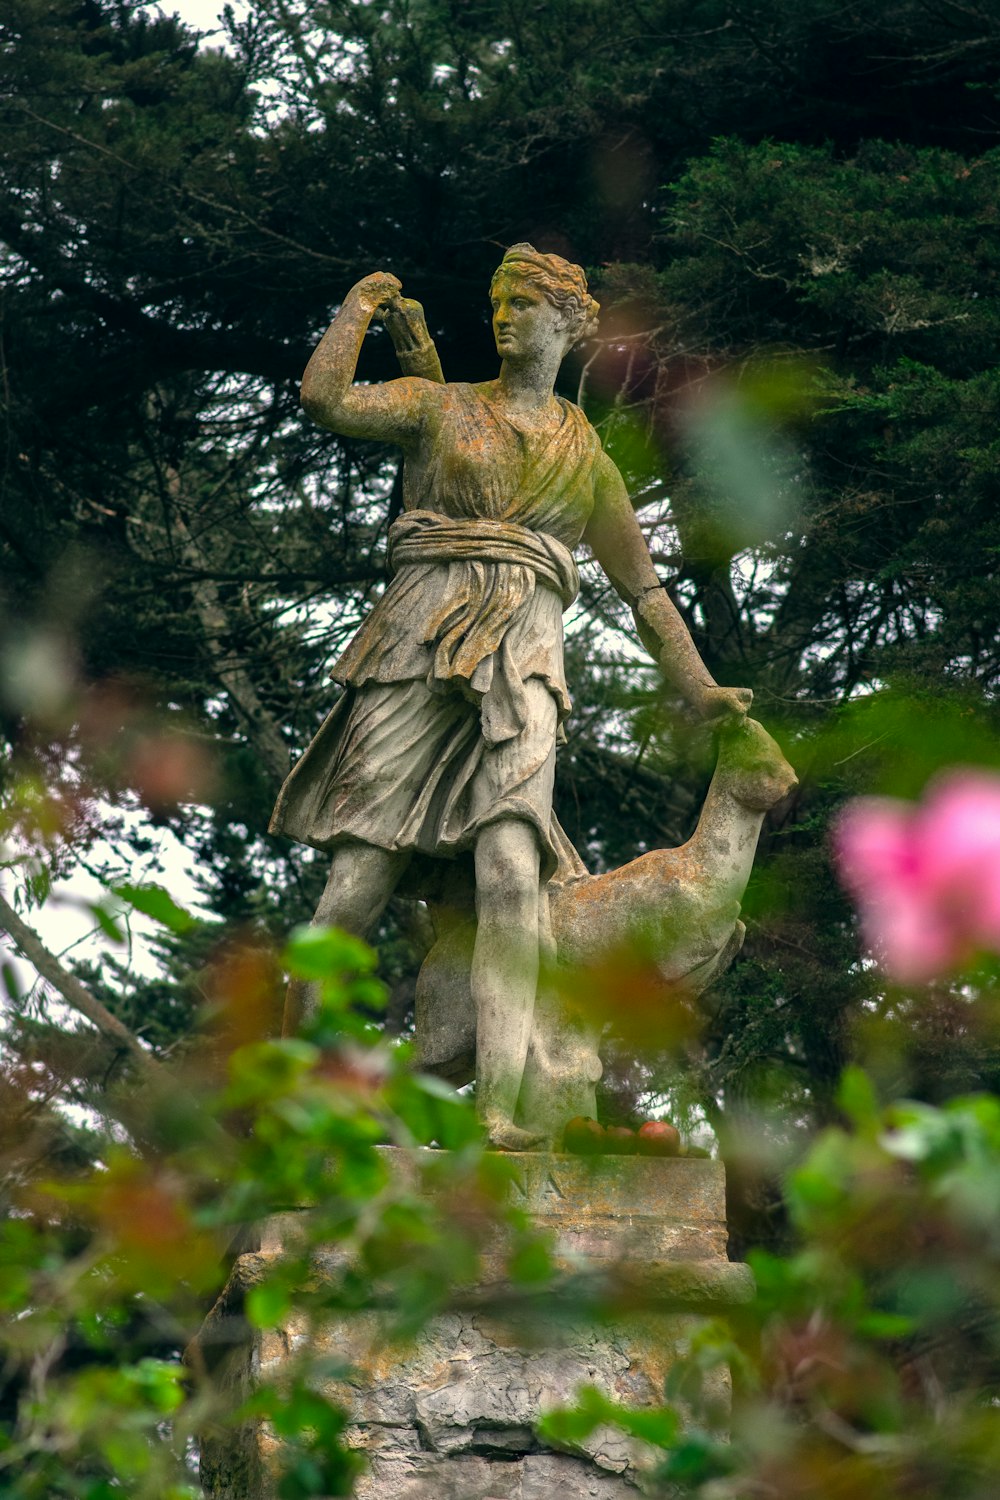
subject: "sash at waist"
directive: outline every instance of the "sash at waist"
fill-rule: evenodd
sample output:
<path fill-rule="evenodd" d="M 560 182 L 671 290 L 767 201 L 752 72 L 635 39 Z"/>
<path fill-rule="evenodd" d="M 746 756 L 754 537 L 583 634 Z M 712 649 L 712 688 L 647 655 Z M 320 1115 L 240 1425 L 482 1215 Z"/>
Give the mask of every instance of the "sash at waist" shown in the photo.
<path fill-rule="evenodd" d="M 394 522 L 388 533 L 388 562 L 392 572 L 409 563 L 442 563 L 462 561 L 517 565 L 531 569 L 538 579 L 560 595 L 564 609 L 576 598 L 580 582 L 578 568 L 569 549 L 555 537 L 512 522 L 477 518 L 451 518 L 432 511 L 416 509 L 405 513 Z"/>

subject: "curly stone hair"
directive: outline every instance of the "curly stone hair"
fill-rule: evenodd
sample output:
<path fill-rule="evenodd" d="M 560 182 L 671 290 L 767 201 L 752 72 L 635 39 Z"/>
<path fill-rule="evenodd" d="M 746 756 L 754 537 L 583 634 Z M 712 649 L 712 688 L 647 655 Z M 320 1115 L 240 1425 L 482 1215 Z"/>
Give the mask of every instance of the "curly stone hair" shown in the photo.
<path fill-rule="evenodd" d="M 589 337 L 596 333 L 600 304 L 589 295 L 587 277 L 582 268 L 553 253 L 538 252 L 530 243 L 522 242 L 509 247 L 491 281 L 491 293 L 499 277 L 506 272 L 513 272 L 534 284 L 554 306 L 570 314 L 574 343 Z"/>

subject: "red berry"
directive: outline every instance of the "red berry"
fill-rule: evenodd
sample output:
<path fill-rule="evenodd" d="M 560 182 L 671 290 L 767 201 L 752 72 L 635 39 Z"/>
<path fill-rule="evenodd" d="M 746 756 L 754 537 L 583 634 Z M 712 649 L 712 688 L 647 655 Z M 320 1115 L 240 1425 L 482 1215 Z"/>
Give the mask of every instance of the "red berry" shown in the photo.
<path fill-rule="evenodd" d="M 606 1149 L 609 1154 L 628 1155 L 635 1154 L 638 1149 L 638 1141 L 635 1133 L 626 1126 L 607 1126 L 606 1131 Z"/>
<path fill-rule="evenodd" d="M 603 1152 L 606 1148 L 606 1138 L 604 1129 L 597 1121 L 590 1117 L 574 1117 L 565 1127 L 563 1141 L 565 1150 L 578 1154 L 593 1155 Z"/>
<path fill-rule="evenodd" d="M 651 1156 L 670 1157 L 678 1155 L 680 1146 L 680 1134 L 674 1126 L 664 1121 L 647 1121 L 638 1130 L 638 1149 L 640 1154 Z"/>

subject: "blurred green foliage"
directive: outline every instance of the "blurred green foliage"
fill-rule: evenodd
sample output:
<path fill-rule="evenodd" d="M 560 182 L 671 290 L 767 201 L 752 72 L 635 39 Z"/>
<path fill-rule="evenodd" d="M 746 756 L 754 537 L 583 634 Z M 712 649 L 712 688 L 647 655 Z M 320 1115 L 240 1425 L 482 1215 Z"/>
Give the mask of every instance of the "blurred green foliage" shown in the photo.
<path fill-rule="evenodd" d="M 749 1257 L 757 1283 L 757 1299 L 725 1324 L 706 1324 L 694 1336 L 688 1356 L 668 1375 L 663 1413 L 625 1411 L 596 1391 L 582 1391 L 576 1407 L 547 1414 L 538 1429 L 548 1441 L 570 1447 L 600 1424 L 609 1422 L 663 1450 L 652 1493 L 732 1500 L 774 1495 L 801 1497 L 961 1497 L 984 1500 L 993 1493 L 1000 1445 L 1000 1104 L 993 1094 L 957 1098 L 941 1108 L 904 1101 L 881 1107 L 868 1076 L 852 1067 L 843 1074 L 838 1095 L 846 1125 L 821 1132 L 800 1164 L 787 1176 L 785 1192 L 799 1247 L 788 1257 L 755 1250 Z M 736 1391 L 731 1411 L 707 1378 L 722 1366 L 731 1370 Z"/>
<path fill-rule="evenodd" d="M 297 1039 L 228 1045 L 234 1034 L 217 1015 L 199 1053 L 136 1088 L 123 1083 L 111 1105 L 98 1161 L 39 1176 L 30 1138 L 6 1145 L 6 1213 L 0 1233 L 0 1490 L 13 1500 L 129 1495 L 138 1500 L 197 1495 L 193 1445 L 239 1423 L 265 1418 L 282 1441 L 280 1496 L 349 1495 L 361 1461 L 342 1441 L 347 1416 L 321 1390 L 333 1370 L 305 1335 L 287 1368 L 248 1395 L 226 1377 L 225 1350 L 213 1348 L 210 1331 L 196 1341 L 204 1317 L 224 1289 L 232 1258 L 250 1227 L 285 1209 L 302 1210 L 294 1242 L 280 1258 L 270 1257 L 246 1299 L 246 1315 L 256 1328 L 274 1328 L 294 1310 L 308 1329 L 336 1310 L 380 1308 L 389 1336 L 406 1338 L 475 1279 L 486 1239 L 502 1235 L 513 1285 L 543 1283 L 552 1271 L 546 1242 L 505 1199 L 505 1163 L 485 1152 L 472 1105 L 439 1081 L 412 1072 L 406 1046 L 388 1044 L 369 1014 L 386 996 L 372 974 L 376 956 L 357 940 L 333 930 L 304 928 L 292 936 L 283 959 L 293 974 L 323 981 L 320 1006 Z M 30 1080 L 13 1072 L 4 1077 L 6 1118 L 39 1111 Z M 227 1002 L 238 1010 L 255 971 L 232 949 L 226 958 L 236 975 Z M 335 1272 L 315 1275 L 315 1253 L 337 1247 L 348 1252 Z M 413 1171 L 403 1174 L 381 1148 L 404 1147 Z"/>

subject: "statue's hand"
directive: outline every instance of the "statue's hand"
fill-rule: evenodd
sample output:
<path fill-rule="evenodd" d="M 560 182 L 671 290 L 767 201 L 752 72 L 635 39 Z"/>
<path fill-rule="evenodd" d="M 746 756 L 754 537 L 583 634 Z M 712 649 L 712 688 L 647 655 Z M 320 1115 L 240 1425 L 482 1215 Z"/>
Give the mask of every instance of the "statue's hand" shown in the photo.
<path fill-rule="evenodd" d="M 398 298 L 402 285 L 399 279 L 391 273 L 379 270 L 365 277 L 355 284 L 348 296 L 354 298 L 371 316 L 381 307 L 385 306 L 393 300 Z"/>
<path fill-rule="evenodd" d="M 717 721 L 745 717 L 753 701 L 753 694 L 751 689 L 714 686 L 701 689 L 694 706 L 706 720 Z"/>
<path fill-rule="evenodd" d="M 381 310 L 383 321 L 390 334 L 395 349 L 398 354 L 403 354 L 423 348 L 431 341 L 422 305 L 415 300 L 396 295 L 386 302 Z"/>

